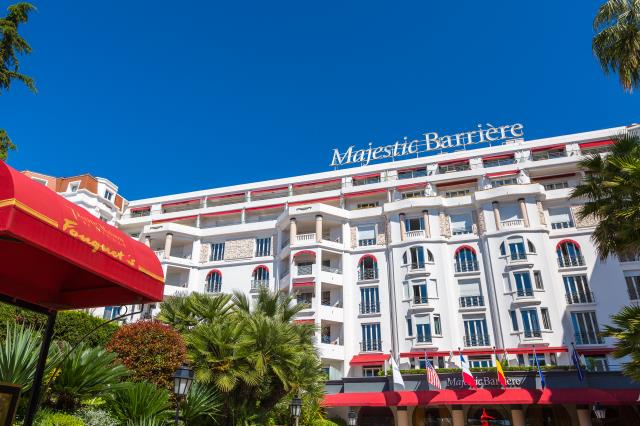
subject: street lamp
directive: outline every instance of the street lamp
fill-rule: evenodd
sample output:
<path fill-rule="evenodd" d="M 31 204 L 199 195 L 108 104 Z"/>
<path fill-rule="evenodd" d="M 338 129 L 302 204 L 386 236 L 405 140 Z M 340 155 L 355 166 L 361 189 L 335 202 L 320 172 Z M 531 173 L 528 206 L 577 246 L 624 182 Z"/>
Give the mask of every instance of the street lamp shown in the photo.
<path fill-rule="evenodd" d="M 352 409 L 350 409 L 348 413 L 348 425 L 351 426 L 356 426 L 357 424 L 357 413 Z"/>
<path fill-rule="evenodd" d="M 178 425 L 179 418 L 179 414 L 180 400 L 185 397 L 188 393 L 190 389 L 193 382 L 194 372 L 188 365 L 184 364 L 178 368 L 172 377 L 174 381 L 174 387 L 173 391 L 176 397 L 176 404 L 175 425 Z"/>
<path fill-rule="evenodd" d="M 293 417 L 295 421 L 295 425 L 298 426 L 299 416 L 300 418 L 302 407 L 302 400 L 298 397 L 300 396 L 295 396 L 290 403 L 289 407 L 290 409 L 291 416 Z"/>
<path fill-rule="evenodd" d="M 600 424 L 604 420 L 606 413 L 606 408 L 603 406 L 598 402 L 597 401 L 593 407 L 593 410 Z"/>

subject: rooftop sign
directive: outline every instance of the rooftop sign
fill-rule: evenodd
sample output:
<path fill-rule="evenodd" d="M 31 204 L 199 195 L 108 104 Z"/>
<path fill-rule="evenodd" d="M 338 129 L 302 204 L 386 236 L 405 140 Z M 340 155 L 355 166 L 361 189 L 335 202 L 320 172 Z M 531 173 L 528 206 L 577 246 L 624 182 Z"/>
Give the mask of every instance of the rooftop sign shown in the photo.
<path fill-rule="evenodd" d="M 477 129 L 456 134 L 439 136 L 437 132 L 424 133 L 422 138 L 411 140 L 407 137 L 403 138 L 402 142 L 398 141 L 391 145 L 373 147 L 371 142 L 366 149 L 355 149 L 354 145 L 350 146 L 347 150 L 341 153 L 338 149 L 334 149 L 331 166 L 342 166 L 357 163 L 367 165 L 373 161 L 396 158 L 412 155 L 417 156 L 434 152 L 440 152 L 470 147 L 475 148 L 490 146 L 494 143 L 503 143 L 508 140 L 523 137 L 523 125 L 519 123 L 495 127 L 487 123 L 488 128 L 483 128 L 483 124 L 478 124 Z"/>

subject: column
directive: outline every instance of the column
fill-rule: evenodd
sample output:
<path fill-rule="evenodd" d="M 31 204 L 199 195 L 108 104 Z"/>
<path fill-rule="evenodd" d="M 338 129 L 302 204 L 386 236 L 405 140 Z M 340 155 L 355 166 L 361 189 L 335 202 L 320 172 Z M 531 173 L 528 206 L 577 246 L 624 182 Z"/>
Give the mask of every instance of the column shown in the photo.
<path fill-rule="evenodd" d="M 511 407 L 512 423 L 513 426 L 526 426 L 524 413 L 523 408 L 521 405 L 515 405 Z"/>
<path fill-rule="evenodd" d="M 167 259 L 169 258 L 171 250 L 172 242 L 172 237 L 173 237 L 172 233 L 167 233 L 166 235 L 164 253 L 164 258 Z"/>
<path fill-rule="evenodd" d="M 428 210 L 424 210 L 422 211 L 423 215 L 423 220 L 425 236 L 426 238 L 430 238 L 431 237 L 429 215 Z"/>
<path fill-rule="evenodd" d="M 405 216 L 405 214 L 404 213 L 400 213 L 399 215 L 400 225 L 400 237 L 401 241 L 404 241 L 406 238 Z"/>
<path fill-rule="evenodd" d="M 529 221 L 528 213 L 527 212 L 526 203 L 524 198 L 519 198 L 518 201 L 519 206 L 521 214 L 522 217 L 524 222 L 524 226 L 528 228 L 530 226 Z"/>
<path fill-rule="evenodd" d="M 453 405 L 451 410 L 452 416 L 452 426 L 465 426 L 464 409 L 463 411 L 462 406 L 458 405 Z"/>
<path fill-rule="evenodd" d="M 397 407 L 396 414 L 396 426 L 410 426 L 409 422 L 408 415 L 407 407 Z"/>
<path fill-rule="evenodd" d="M 497 230 L 501 229 L 500 228 L 500 223 L 501 221 L 499 207 L 499 203 L 497 202 L 493 202 L 492 204 L 495 221 L 495 225 Z"/>
<path fill-rule="evenodd" d="M 290 222 L 290 236 L 289 240 L 290 240 L 289 244 L 291 245 L 295 244 L 297 232 L 297 228 L 296 219 L 291 217 Z"/>
<path fill-rule="evenodd" d="M 322 242 L 323 226 L 323 219 L 322 215 L 316 215 L 315 229 L 316 237 L 316 242 L 319 242 L 318 243 Z"/>
<path fill-rule="evenodd" d="M 577 408 L 577 414 L 579 426 L 592 426 L 591 415 L 591 411 L 589 406 L 587 405 L 579 405 L 575 408 Z"/>
<path fill-rule="evenodd" d="M 150 236 L 146 235 L 148 236 L 145 236 L 144 244 L 148 247 L 150 247 Z"/>
<path fill-rule="evenodd" d="M 241 223 L 246 223 L 246 210 L 244 207 L 241 211 Z"/>

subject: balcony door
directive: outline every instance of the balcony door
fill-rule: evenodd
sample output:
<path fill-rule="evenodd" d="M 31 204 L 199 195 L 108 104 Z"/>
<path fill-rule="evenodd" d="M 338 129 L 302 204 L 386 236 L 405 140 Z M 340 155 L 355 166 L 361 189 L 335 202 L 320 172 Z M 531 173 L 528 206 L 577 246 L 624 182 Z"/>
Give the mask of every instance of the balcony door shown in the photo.
<path fill-rule="evenodd" d="M 362 351 L 377 351 L 381 350 L 381 338 L 380 323 L 375 323 L 371 324 L 361 324 L 362 338 Z"/>
<path fill-rule="evenodd" d="M 487 323 L 485 318 L 480 319 L 464 320 L 465 335 L 467 342 L 467 346 L 483 346 L 489 344 Z"/>

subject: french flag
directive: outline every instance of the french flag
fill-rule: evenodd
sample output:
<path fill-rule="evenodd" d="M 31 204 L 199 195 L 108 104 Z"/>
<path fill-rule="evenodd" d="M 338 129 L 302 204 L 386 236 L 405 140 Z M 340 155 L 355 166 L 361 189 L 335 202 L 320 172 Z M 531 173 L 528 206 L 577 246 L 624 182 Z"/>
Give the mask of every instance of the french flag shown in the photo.
<path fill-rule="evenodd" d="M 477 384 L 475 379 L 472 374 L 466 361 L 464 357 L 461 352 L 460 357 L 461 364 L 462 370 L 462 376 L 463 382 L 470 386 L 471 388 L 476 389 L 477 389 Z"/>

